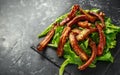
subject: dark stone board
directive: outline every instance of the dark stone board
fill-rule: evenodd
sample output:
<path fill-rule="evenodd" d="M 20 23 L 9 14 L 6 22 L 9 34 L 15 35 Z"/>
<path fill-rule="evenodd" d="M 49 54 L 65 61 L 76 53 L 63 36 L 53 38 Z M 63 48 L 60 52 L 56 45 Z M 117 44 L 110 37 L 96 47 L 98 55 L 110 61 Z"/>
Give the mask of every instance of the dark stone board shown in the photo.
<path fill-rule="evenodd" d="M 103 0 L 105 1 L 97 0 L 49 0 L 0 0 L 0 75 L 58 75 L 59 68 L 62 63 L 64 59 L 60 58 L 57 57 L 55 49 L 49 48 L 47 47 L 44 53 L 39 54 L 34 51 L 30 47 L 34 45 L 36 46 L 39 42 L 42 39 L 38 39 L 37 36 L 40 33 L 51 23 L 58 17 L 63 14 L 67 12 L 69 12 L 70 8 L 73 4 L 80 4 L 81 7 L 85 9 L 95 8 L 99 8 L 106 13 L 106 15 L 112 18 L 114 24 L 119 25 L 120 27 L 120 1 L 118 0 Z M 96 68 L 92 69 L 89 68 L 84 71 L 81 71 L 77 70 L 77 66 L 73 65 L 69 65 L 66 69 L 65 71 L 65 75 L 112 75 L 114 74 L 119 75 L 119 69 L 120 71 L 119 64 L 119 58 L 120 49 L 119 44 L 120 46 L 120 42 L 119 38 L 120 36 L 118 33 L 117 38 L 117 45 L 115 49 L 112 49 L 112 54 L 113 54 L 115 58 L 114 63 L 104 62 L 98 62 Z"/>

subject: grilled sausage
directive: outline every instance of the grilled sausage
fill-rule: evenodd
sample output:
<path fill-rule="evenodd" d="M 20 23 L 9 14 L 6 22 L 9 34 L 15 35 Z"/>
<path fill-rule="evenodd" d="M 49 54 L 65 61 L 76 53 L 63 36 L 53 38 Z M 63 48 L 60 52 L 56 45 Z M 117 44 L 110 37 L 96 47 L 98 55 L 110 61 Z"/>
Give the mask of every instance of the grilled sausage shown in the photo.
<path fill-rule="evenodd" d="M 72 9 L 68 14 L 66 18 L 60 22 L 61 27 L 62 26 L 66 24 L 68 22 L 73 18 L 75 17 L 76 13 L 80 6 L 77 4 L 75 4 Z"/>
<path fill-rule="evenodd" d="M 58 23 L 54 24 L 53 28 L 49 31 L 45 38 L 41 41 L 37 47 L 37 50 L 42 51 L 47 45 L 52 38 L 55 32 L 56 27 L 57 29 L 58 24 L 56 24 Z"/>
<path fill-rule="evenodd" d="M 99 43 L 97 49 L 98 50 L 97 53 L 98 56 L 102 55 L 106 42 L 105 43 L 105 39 L 106 41 L 104 33 L 102 29 L 102 26 L 100 25 L 96 25 L 97 29 L 98 29 L 99 37 Z"/>
<path fill-rule="evenodd" d="M 57 54 L 60 58 L 63 54 L 63 51 L 64 45 L 66 42 L 66 40 L 68 36 L 71 29 L 71 28 L 67 26 L 68 27 L 65 27 L 60 38 L 60 40 L 58 44 L 57 53 Z"/>

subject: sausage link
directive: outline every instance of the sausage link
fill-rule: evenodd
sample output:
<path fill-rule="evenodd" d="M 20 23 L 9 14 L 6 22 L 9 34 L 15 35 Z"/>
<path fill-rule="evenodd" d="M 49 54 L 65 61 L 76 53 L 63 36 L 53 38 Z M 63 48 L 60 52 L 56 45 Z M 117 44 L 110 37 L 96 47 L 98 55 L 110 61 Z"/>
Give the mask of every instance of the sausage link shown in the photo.
<path fill-rule="evenodd" d="M 68 14 L 66 18 L 61 21 L 60 24 L 62 26 L 66 24 L 68 22 L 73 18 L 75 17 L 76 13 L 80 6 L 77 4 L 75 4 L 72 9 Z"/>
<path fill-rule="evenodd" d="M 98 46 L 97 50 L 98 48 L 97 54 L 98 56 L 102 55 L 106 42 L 104 41 L 106 41 L 104 33 L 102 29 L 102 26 L 100 25 L 96 25 L 97 29 L 98 29 L 99 37 L 99 42 Z"/>
<path fill-rule="evenodd" d="M 58 44 L 57 53 L 57 54 L 60 58 L 63 54 L 63 51 L 64 45 L 66 42 L 66 40 L 68 36 L 71 29 L 70 27 L 65 27 L 60 38 L 60 40 Z"/>
<path fill-rule="evenodd" d="M 58 24 L 54 24 L 53 28 L 49 31 L 45 38 L 38 44 L 37 49 L 37 50 L 42 51 L 47 45 L 52 38 L 55 32 L 56 27 L 57 29 Z"/>

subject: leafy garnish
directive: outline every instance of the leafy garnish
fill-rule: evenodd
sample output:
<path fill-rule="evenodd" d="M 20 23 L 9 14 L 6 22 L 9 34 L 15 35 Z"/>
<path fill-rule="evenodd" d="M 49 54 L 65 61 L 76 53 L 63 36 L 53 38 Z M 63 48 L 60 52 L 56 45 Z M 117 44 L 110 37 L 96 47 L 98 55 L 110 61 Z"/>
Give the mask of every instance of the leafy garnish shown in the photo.
<path fill-rule="evenodd" d="M 113 62 L 113 58 L 114 59 L 109 50 L 108 52 L 101 56 L 96 58 L 97 60 L 102 61 L 108 61 Z"/>
<path fill-rule="evenodd" d="M 89 11 L 97 13 L 101 10 L 97 8 L 93 8 Z"/>
<path fill-rule="evenodd" d="M 106 18 L 105 23 L 106 27 L 104 31 L 104 32 L 106 36 L 106 46 L 105 50 L 108 51 L 112 48 L 114 48 L 116 45 L 116 36 L 119 31 L 120 33 L 120 27 L 116 26 L 113 24 L 112 23 L 110 18 Z"/>
<path fill-rule="evenodd" d="M 58 26 L 55 31 L 55 33 L 52 40 L 51 44 L 48 44 L 48 46 L 55 47 L 57 47 L 60 39 L 60 37 L 64 28 L 64 26 Z"/>
<path fill-rule="evenodd" d="M 61 66 L 59 71 L 59 75 L 63 75 L 64 70 L 67 65 L 70 64 L 75 64 L 79 66 L 82 65 L 82 62 L 79 56 L 76 55 L 73 50 L 72 51 L 70 45 L 69 40 L 64 46 L 64 58 L 66 58 L 66 59 Z"/>
<path fill-rule="evenodd" d="M 57 46 L 60 39 L 60 37 L 64 28 L 63 26 L 58 26 L 56 29 L 55 34 L 52 41 L 52 44 L 55 44 Z"/>

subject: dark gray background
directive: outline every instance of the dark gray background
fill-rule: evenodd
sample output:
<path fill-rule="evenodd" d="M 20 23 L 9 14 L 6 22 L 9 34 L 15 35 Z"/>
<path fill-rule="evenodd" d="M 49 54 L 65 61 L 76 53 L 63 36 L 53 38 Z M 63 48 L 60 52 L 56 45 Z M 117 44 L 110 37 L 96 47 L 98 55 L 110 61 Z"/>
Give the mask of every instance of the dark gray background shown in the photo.
<path fill-rule="evenodd" d="M 30 47 L 34 45 L 37 45 L 41 39 L 37 39 L 37 35 L 41 32 L 51 23 L 58 17 L 63 14 L 69 11 L 71 6 L 74 4 L 80 4 L 81 7 L 85 9 L 93 8 L 94 7 L 99 8 L 106 13 L 106 15 L 112 18 L 114 24 L 120 25 L 120 1 L 118 0 L 0 0 L 0 75 L 58 75 L 59 65 L 62 63 L 63 59 L 59 59 L 56 54 L 55 50 L 48 48 L 46 50 L 45 55 L 47 59 L 42 56 L 31 49 Z M 77 66 L 73 65 L 69 65 L 66 69 L 65 75 L 114 75 L 120 75 L 120 66 L 119 68 L 120 60 L 120 51 L 119 47 L 120 43 L 119 39 L 120 35 L 118 33 L 117 38 L 117 45 L 115 49 L 112 49 L 112 53 L 115 58 L 115 59 L 114 63 L 102 62 L 97 63 L 97 67 L 94 69 L 89 69 L 89 68 L 84 71 L 81 71 L 77 70 Z M 50 61 L 51 59 L 52 63 Z"/>

